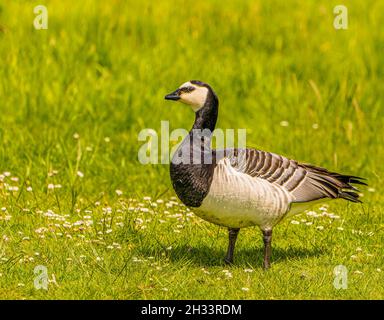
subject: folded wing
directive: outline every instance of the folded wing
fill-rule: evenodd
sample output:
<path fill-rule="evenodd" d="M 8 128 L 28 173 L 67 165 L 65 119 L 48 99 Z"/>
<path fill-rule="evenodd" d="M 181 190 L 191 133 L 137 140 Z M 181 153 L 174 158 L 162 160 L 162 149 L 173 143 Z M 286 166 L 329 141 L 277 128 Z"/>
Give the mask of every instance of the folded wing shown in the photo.
<path fill-rule="evenodd" d="M 308 202 L 318 200 L 324 198 L 340 198 L 355 202 L 360 202 L 357 188 L 352 185 L 354 184 L 367 185 L 362 181 L 363 178 L 331 172 L 323 168 L 301 163 L 273 153 L 248 148 L 246 149 L 230 149 L 224 150 L 223 156 L 229 159 L 232 167 L 236 170 L 243 173 L 266 180 L 273 184 L 276 184 L 286 189 L 293 197 L 295 202 Z"/>

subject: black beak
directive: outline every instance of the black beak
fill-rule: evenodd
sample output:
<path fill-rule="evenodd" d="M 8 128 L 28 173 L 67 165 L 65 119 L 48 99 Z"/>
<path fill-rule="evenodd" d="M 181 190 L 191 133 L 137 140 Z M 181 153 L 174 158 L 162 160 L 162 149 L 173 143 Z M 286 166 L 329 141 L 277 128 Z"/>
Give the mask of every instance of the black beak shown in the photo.
<path fill-rule="evenodd" d="M 172 100 L 176 101 L 180 99 L 179 93 L 179 89 L 177 89 L 177 90 L 165 96 L 165 99 L 168 100 Z"/>

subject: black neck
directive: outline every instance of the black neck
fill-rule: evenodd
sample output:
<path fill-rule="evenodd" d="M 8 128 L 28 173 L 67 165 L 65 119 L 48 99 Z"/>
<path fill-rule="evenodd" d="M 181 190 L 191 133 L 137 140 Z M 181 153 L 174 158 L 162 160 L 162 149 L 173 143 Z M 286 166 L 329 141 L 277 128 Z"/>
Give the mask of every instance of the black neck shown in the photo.
<path fill-rule="evenodd" d="M 184 139 L 173 157 L 170 167 L 170 173 L 173 186 L 179 198 L 185 205 L 193 207 L 199 207 L 205 197 L 208 193 L 213 177 L 215 165 L 213 159 L 208 163 L 204 162 L 206 152 L 211 152 L 210 147 L 210 142 L 211 136 L 216 124 L 218 113 L 218 100 L 214 93 L 211 93 L 204 105 L 196 114 L 194 125 L 189 133 L 189 139 Z M 193 163 L 194 156 L 197 152 L 198 159 L 202 160 L 197 164 Z"/>
<path fill-rule="evenodd" d="M 215 96 L 211 95 L 213 96 L 209 97 L 202 108 L 196 112 L 195 117 L 195 121 L 193 125 L 192 130 L 195 129 L 201 129 L 199 130 L 209 129 L 212 133 L 215 128 L 216 123 L 218 115 L 218 100 Z"/>

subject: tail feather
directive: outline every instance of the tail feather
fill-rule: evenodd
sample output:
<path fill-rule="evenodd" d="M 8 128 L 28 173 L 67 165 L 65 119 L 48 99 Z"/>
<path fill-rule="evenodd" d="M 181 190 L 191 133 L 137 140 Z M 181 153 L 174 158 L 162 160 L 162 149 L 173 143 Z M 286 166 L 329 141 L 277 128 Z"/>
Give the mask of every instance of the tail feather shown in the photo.
<path fill-rule="evenodd" d="M 366 179 L 357 176 L 338 174 L 340 173 L 331 172 L 323 168 L 305 164 L 306 165 L 302 165 L 308 172 L 308 177 L 312 180 L 312 185 L 316 187 L 322 193 L 324 198 L 341 198 L 353 202 L 362 202 L 359 198 L 359 189 L 352 184 L 361 185 L 367 185 L 367 182 L 361 181 Z"/>

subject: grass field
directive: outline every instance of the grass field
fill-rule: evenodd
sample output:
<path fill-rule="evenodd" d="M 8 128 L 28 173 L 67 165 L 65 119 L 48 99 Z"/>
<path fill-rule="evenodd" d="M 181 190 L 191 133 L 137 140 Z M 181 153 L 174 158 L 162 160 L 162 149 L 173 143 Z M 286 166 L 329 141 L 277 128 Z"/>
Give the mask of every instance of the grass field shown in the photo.
<path fill-rule="evenodd" d="M 335 30 L 333 8 L 341 1 L 202 1 L 40 1 L 49 8 L 49 30 L 35 30 L 33 26 L 35 1 L 0 1 L 0 299 L 359 299 L 384 299 L 384 196 L 382 192 L 384 157 L 384 62 L 384 1 L 347 1 L 349 24 L 347 30 Z M 267 272 L 262 271 L 262 242 L 259 230 L 251 228 L 240 231 L 234 265 L 229 267 L 222 264 L 227 244 L 227 231 L 198 218 L 176 199 L 170 182 L 168 165 L 141 165 L 136 157 L 139 149 L 138 132 L 144 128 L 160 129 L 160 120 L 169 120 L 171 129 L 192 127 L 193 115 L 191 109 L 164 100 L 164 95 L 189 79 L 199 79 L 212 85 L 220 99 L 219 128 L 247 128 L 247 145 L 348 174 L 360 175 L 368 179 L 369 187 L 362 189 L 364 204 L 336 201 L 285 221 L 274 229 L 272 268 Z M 333 285 L 334 267 L 343 264 L 348 270 L 348 289 L 337 290 Z M 49 280 L 48 290 L 36 290 L 34 268 L 39 265 L 47 268 Z"/>

